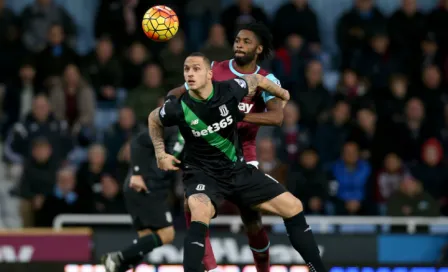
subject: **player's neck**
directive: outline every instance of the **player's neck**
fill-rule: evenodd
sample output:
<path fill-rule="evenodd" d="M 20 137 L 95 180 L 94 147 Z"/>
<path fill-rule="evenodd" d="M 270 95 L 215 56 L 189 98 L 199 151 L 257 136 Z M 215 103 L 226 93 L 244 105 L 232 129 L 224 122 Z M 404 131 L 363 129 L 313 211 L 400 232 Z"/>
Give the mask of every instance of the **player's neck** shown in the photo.
<path fill-rule="evenodd" d="M 195 100 L 200 101 L 206 101 L 210 99 L 213 95 L 214 90 L 213 89 L 213 85 L 214 84 L 210 83 L 205 86 L 205 87 L 194 91 L 192 90 L 189 91 L 189 95 Z"/>
<path fill-rule="evenodd" d="M 250 62 L 250 63 L 246 65 L 240 66 L 234 61 L 232 63 L 233 68 L 238 72 L 239 72 L 243 74 L 252 74 L 256 72 L 257 68 L 257 66 L 256 61 Z"/>

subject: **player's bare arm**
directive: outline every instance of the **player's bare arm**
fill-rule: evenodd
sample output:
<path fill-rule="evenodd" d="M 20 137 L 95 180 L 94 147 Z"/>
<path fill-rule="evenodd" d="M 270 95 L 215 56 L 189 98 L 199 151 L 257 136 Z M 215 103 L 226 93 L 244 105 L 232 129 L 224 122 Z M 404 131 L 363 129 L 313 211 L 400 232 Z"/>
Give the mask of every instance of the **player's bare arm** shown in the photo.
<path fill-rule="evenodd" d="M 252 96 L 255 94 L 258 87 L 263 89 L 267 92 L 287 102 L 290 98 L 289 92 L 267 78 L 261 75 L 257 74 L 252 74 L 250 75 L 246 75 L 241 77 L 245 79 L 248 85 L 248 96 Z"/>
<path fill-rule="evenodd" d="M 278 98 L 273 98 L 266 102 L 266 107 L 267 111 L 260 113 L 249 113 L 245 115 L 243 121 L 259 125 L 272 126 L 281 126 L 283 122 L 283 110 L 285 101 Z"/>
<path fill-rule="evenodd" d="M 173 89 L 168 92 L 167 97 L 170 96 L 176 96 L 174 97 L 178 98 L 187 91 L 184 85 L 177 87 Z"/>
<path fill-rule="evenodd" d="M 165 152 L 164 133 L 164 128 L 159 116 L 160 107 L 151 112 L 148 118 L 149 134 L 151 138 L 154 148 L 158 166 L 160 169 L 165 171 L 172 170 L 178 170 L 179 168 L 173 165 L 176 163 L 180 163 L 180 161 L 173 156 Z"/>

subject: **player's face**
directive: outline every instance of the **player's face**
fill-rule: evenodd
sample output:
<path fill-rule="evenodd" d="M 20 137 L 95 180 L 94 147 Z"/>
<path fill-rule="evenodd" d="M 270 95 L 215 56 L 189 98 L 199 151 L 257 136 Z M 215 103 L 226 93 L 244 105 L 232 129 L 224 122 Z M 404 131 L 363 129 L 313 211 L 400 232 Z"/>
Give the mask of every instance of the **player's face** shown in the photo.
<path fill-rule="evenodd" d="M 234 53 L 234 58 L 237 64 L 241 66 L 246 65 L 256 60 L 258 54 L 262 53 L 263 48 L 260 44 L 256 36 L 252 31 L 246 30 L 240 30 L 234 41 L 233 49 Z"/>
<path fill-rule="evenodd" d="M 184 78 L 190 90 L 196 90 L 206 87 L 207 83 L 211 82 L 212 76 L 212 72 L 209 65 L 206 63 L 202 57 L 189 57 L 185 60 L 184 67 Z"/>

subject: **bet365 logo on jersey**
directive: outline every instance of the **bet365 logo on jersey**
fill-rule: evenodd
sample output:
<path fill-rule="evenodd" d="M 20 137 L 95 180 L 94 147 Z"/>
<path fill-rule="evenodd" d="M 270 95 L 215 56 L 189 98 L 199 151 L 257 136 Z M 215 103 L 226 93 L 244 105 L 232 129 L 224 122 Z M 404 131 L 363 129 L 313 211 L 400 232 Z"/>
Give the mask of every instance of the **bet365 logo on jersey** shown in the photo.
<path fill-rule="evenodd" d="M 215 133 L 222 129 L 224 129 L 233 123 L 233 120 L 231 115 L 230 115 L 225 118 L 207 127 L 207 129 L 200 130 L 200 131 L 192 129 L 192 132 L 195 137 L 199 137 L 206 136 L 210 134 Z M 195 119 L 191 122 L 191 126 L 197 125 L 199 123 L 199 119 L 197 123 Z"/>

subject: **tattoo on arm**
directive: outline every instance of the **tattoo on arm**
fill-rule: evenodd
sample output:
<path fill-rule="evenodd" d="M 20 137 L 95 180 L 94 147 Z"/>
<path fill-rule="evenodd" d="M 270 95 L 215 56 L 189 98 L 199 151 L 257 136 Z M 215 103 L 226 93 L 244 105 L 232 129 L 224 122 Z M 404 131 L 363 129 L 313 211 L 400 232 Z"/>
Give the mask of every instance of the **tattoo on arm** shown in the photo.
<path fill-rule="evenodd" d="M 208 206 L 209 205 L 211 204 L 211 200 L 210 199 L 206 194 L 202 193 L 196 193 L 198 194 L 194 194 L 190 197 L 194 197 L 193 198 L 201 203 L 202 203 Z"/>
<path fill-rule="evenodd" d="M 289 100 L 290 97 L 289 92 L 270 80 L 258 74 L 255 74 L 251 75 L 247 75 L 243 77 L 246 81 L 248 85 L 249 90 L 248 93 L 249 96 L 254 94 L 256 91 L 257 87 L 259 87 L 263 89 L 269 93 L 283 100 Z"/>
<path fill-rule="evenodd" d="M 165 150 L 164 135 L 164 128 L 162 124 L 158 113 L 160 109 L 160 108 L 161 107 L 157 108 L 151 112 L 148 119 L 149 133 L 150 136 L 154 147 L 157 160 L 161 160 L 165 158 L 166 156 Z"/>
<path fill-rule="evenodd" d="M 255 94 L 256 90 L 259 85 L 259 82 L 260 78 L 255 75 L 245 75 L 243 77 L 247 83 L 248 85 L 248 96 L 251 96 Z"/>

